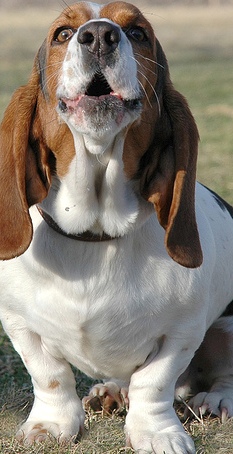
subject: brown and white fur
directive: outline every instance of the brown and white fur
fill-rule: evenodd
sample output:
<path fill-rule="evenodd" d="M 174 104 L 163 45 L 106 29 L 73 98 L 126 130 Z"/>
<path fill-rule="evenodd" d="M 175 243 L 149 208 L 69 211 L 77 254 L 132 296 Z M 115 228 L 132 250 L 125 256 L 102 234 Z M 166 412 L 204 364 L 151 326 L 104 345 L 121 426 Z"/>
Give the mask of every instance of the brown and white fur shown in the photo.
<path fill-rule="evenodd" d="M 0 131 L 0 234 L 1 278 L 0 314 L 3 326 L 32 377 L 35 399 L 30 415 L 16 436 L 30 443 L 44 440 L 49 433 L 63 441 L 83 430 L 84 410 L 75 390 L 75 381 L 69 362 L 87 374 L 108 381 L 91 391 L 90 396 L 108 394 L 118 399 L 120 390 L 128 387 L 127 398 L 129 405 L 125 428 L 127 441 L 137 452 L 180 454 L 195 453 L 194 444 L 181 425 L 173 408 L 175 386 L 178 379 L 176 394 L 184 396 L 199 372 L 205 355 L 209 358 L 212 369 L 207 370 L 209 391 L 193 398 L 191 405 L 224 417 L 233 415 L 233 368 L 231 340 L 233 331 L 232 317 L 219 318 L 233 298 L 233 232 L 232 209 L 213 193 L 201 185 L 195 184 L 198 134 L 194 120 L 184 97 L 174 89 L 170 79 L 166 58 L 150 24 L 135 6 L 122 2 L 99 5 L 83 2 L 69 7 L 54 21 L 37 55 L 29 82 L 15 92 L 5 114 Z M 225 343 L 229 356 L 211 356 L 216 334 Z M 193 358 L 207 331 L 207 335 L 199 353 Z"/>

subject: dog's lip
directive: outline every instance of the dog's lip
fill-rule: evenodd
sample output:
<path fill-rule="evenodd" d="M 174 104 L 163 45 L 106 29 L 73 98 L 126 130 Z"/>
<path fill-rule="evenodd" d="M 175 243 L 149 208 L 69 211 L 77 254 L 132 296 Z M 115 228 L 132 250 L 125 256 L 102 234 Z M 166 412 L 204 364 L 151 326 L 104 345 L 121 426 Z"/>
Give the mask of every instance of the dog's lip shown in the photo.
<path fill-rule="evenodd" d="M 115 99 L 119 106 L 119 101 L 126 109 L 134 109 L 140 107 L 141 103 L 140 98 L 128 99 L 124 99 L 120 94 L 115 92 L 111 92 L 111 93 L 103 95 L 97 96 L 91 96 L 84 94 L 80 94 L 74 97 L 75 98 L 61 97 L 59 99 L 59 108 L 62 113 L 71 113 L 75 112 L 78 108 L 81 100 L 85 101 L 85 99 L 93 102 L 91 103 L 111 102 Z M 83 107 L 83 102 L 81 104 Z"/>
<path fill-rule="evenodd" d="M 84 94 L 80 94 L 73 98 L 71 98 L 63 97 L 59 98 L 59 105 L 60 109 L 64 112 L 68 110 L 72 111 L 76 110 L 80 102 L 84 97 L 93 101 L 100 102 L 108 99 L 113 97 L 117 98 L 123 102 L 123 99 L 121 95 L 117 93 L 113 92 L 110 93 L 105 95 L 95 96 L 91 96 Z"/>

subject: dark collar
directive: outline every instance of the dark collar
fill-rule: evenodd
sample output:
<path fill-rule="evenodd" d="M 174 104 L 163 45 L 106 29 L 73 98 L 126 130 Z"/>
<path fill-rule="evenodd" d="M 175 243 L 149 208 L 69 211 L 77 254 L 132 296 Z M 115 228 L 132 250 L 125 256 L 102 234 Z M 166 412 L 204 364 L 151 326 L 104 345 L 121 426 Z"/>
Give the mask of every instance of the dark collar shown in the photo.
<path fill-rule="evenodd" d="M 113 237 L 112 237 L 105 233 L 101 234 L 96 234 L 90 231 L 86 231 L 82 233 L 78 234 L 71 234 L 67 233 L 59 227 L 59 226 L 49 214 L 44 211 L 37 204 L 37 208 L 39 212 L 45 221 L 48 225 L 50 227 L 55 231 L 60 234 L 68 238 L 81 241 L 90 242 L 99 242 L 112 240 L 117 238 Z"/>

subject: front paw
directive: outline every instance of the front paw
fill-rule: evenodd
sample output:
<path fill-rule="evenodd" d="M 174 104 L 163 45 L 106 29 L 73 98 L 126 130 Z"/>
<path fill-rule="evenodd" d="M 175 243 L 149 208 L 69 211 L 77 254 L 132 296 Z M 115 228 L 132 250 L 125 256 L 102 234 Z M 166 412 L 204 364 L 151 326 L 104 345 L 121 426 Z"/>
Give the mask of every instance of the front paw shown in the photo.
<path fill-rule="evenodd" d="M 51 436 L 55 438 L 60 442 L 65 441 L 69 441 L 73 435 L 72 432 L 68 426 L 63 426 L 59 424 L 48 421 L 43 421 L 28 421 L 23 424 L 18 431 L 16 435 L 16 439 L 21 443 L 26 445 L 30 445 L 34 443 L 40 443 L 51 437 Z M 76 431 L 79 432 L 79 430 Z"/>
<path fill-rule="evenodd" d="M 103 410 L 106 413 L 111 413 L 114 411 L 121 413 L 128 408 L 128 388 L 120 388 L 116 383 L 112 382 L 107 382 L 105 383 L 99 383 L 93 386 L 90 391 L 88 396 L 85 396 L 82 401 L 84 409 L 88 411 L 90 407 L 94 411 L 98 412 Z"/>
<path fill-rule="evenodd" d="M 181 424 L 168 416 L 165 420 L 161 414 L 156 417 L 143 416 L 135 414 L 133 419 L 132 417 L 128 418 L 129 414 L 127 415 L 125 429 L 127 446 L 129 446 L 134 449 L 137 454 L 144 454 L 148 453 L 161 454 L 195 454 L 196 452 L 194 444 L 191 438 L 184 430 Z"/>
<path fill-rule="evenodd" d="M 223 391 L 217 392 L 212 391 L 208 393 L 204 392 L 199 393 L 195 396 L 188 402 L 189 406 L 197 416 L 202 416 L 206 414 L 209 414 L 217 416 L 220 418 L 222 423 L 223 423 L 229 418 L 233 416 L 233 401 L 232 394 L 228 391 L 227 393 Z M 187 409 L 185 413 L 185 417 L 188 416 L 189 410 Z"/>
<path fill-rule="evenodd" d="M 182 432 L 160 432 L 155 435 L 151 436 L 153 434 L 147 433 L 141 434 L 141 438 L 139 440 L 138 433 L 136 437 L 134 435 L 130 436 L 128 433 L 127 440 L 127 445 L 133 448 L 137 454 L 144 454 L 148 453 L 161 454 L 195 454 L 196 452 L 194 444 L 191 438 L 186 434 Z"/>
<path fill-rule="evenodd" d="M 16 435 L 16 439 L 21 443 L 26 445 L 30 445 L 34 443 L 40 443 L 52 437 L 53 437 L 60 443 L 68 442 L 75 439 L 82 434 L 84 427 L 84 420 L 85 416 L 83 410 L 79 411 L 72 414 L 65 413 L 64 409 L 61 414 L 53 415 L 53 419 L 52 417 L 51 420 L 46 419 L 46 411 L 43 415 L 35 417 L 35 415 L 32 417 L 29 416 L 26 422 L 21 426 Z"/>

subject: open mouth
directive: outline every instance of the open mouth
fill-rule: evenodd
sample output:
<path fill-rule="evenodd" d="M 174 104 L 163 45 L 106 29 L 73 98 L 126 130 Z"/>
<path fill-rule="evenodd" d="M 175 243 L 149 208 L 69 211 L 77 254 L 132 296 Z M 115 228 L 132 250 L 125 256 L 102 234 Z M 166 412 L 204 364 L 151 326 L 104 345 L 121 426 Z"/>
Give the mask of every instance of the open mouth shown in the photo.
<path fill-rule="evenodd" d="M 105 106 L 108 101 L 111 101 L 109 104 L 111 108 L 114 104 L 112 102 L 114 99 L 121 103 L 127 109 L 135 109 L 140 107 L 140 101 L 138 98 L 134 99 L 123 99 L 119 93 L 114 92 L 108 83 L 106 79 L 102 73 L 96 73 L 87 88 L 85 94 L 80 94 L 76 97 L 74 99 L 64 98 L 63 97 L 59 99 L 59 108 L 62 113 L 66 113 L 68 111 L 72 113 L 78 108 L 80 102 L 83 98 L 91 100 L 93 102 L 103 102 L 104 100 Z"/>
<path fill-rule="evenodd" d="M 101 97 L 99 96 L 109 95 L 113 93 L 113 91 L 107 81 L 105 77 L 101 74 L 96 74 L 91 82 L 88 87 L 86 91 L 85 95 L 90 96 Z"/>

